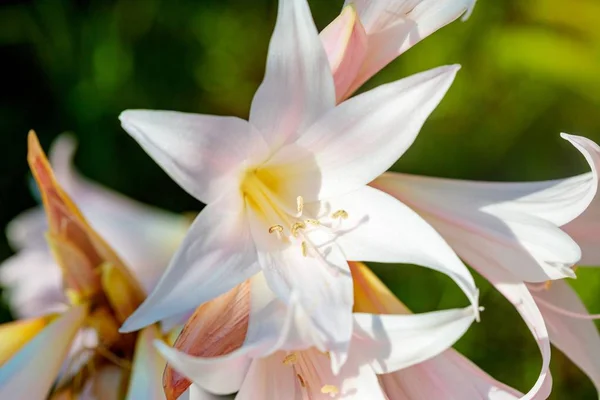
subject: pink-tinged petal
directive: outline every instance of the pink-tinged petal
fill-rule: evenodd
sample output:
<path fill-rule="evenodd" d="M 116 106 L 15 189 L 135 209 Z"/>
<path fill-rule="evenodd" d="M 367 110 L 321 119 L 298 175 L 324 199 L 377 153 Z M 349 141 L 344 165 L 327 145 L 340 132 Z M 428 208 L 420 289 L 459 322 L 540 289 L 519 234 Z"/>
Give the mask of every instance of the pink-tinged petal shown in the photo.
<path fill-rule="evenodd" d="M 47 217 L 42 207 L 25 211 L 10 221 L 6 229 L 6 236 L 11 246 L 14 250 L 35 249 L 47 249 L 47 244 L 44 235 L 48 230 Z"/>
<path fill-rule="evenodd" d="M 477 310 L 478 303 L 478 291 L 470 272 L 450 247 L 433 227 L 415 212 L 388 194 L 370 187 L 365 187 L 348 194 L 323 202 L 321 208 L 335 210 L 342 209 L 348 213 L 348 218 L 341 222 L 336 240 L 348 260 L 393 263 L 407 263 L 421 265 L 441 272 L 452 278 L 464 292 Z"/>
<path fill-rule="evenodd" d="M 162 385 L 162 374 L 166 364 L 165 360 L 161 357 L 154 347 L 153 342 L 159 338 L 160 334 L 158 329 L 154 324 L 141 330 L 138 335 L 135 348 L 132 370 L 126 397 L 127 400 L 145 399 L 150 400 L 164 400 L 165 396 Z"/>
<path fill-rule="evenodd" d="M 239 174 L 250 155 L 264 156 L 265 149 L 259 134 L 245 121 L 238 118 L 193 114 L 170 111 L 130 110 L 123 112 L 119 117 L 123 127 L 165 171 L 173 179 L 185 190 L 204 203 L 212 202 L 238 184 Z"/>
<path fill-rule="evenodd" d="M 578 244 L 581 248 L 582 252 L 582 257 L 579 264 L 583 266 L 600 266 L 600 235 L 597 233 L 600 232 L 600 195 L 596 189 L 595 196 L 588 208 L 576 218 L 562 227 Z M 583 153 L 592 168 L 592 174 L 581 175 L 584 177 L 590 175 L 593 180 L 598 182 L 600 166 L 600 147 L 594 142 L 584 137 L 564 134 L 560 135 L 570 142 Z"/>
<path fill-rule="evenodd" d="M 251 365 L 238 394 L 236 396 L 236 400 L 275 399 L 303 400 L 302 388 L 298 378 L 294 373 L 293 368 L 286 368 L 282 363 L 282 357 L 275 357 L 275 356 L 254 360 Z"/>
<path fill-rule="evenodd" d="M 230 290 L 259 271 L 256 251 L 247 222 L 241 196 L 236 190 L 231 193 L 210 204 L 199 214 L 163 276 L 146 300 L 120 328 L 125 332 L 133 331 L 163 319 L 192 309 Z"/>
<path fill-rule="evenodd" d="M 259 262 L 268 285 L 275 294 L 287 304 L 291 303 L 293 294 L 297 294 L 300 307 L 313 323 L 332 355 L 332 360 L 337 369 L 344 362 L 352 333 L 352 307 L 353 301 L 352 280 L 346 259 L 336 244 L 332 242 L 332 236 L 327 232 L 319 228 L 312 230 L 307 229 L 302 238 L 296 241 L 285 243 L 269 232 L 253 213 L 250 213 L 252 234 L 257 246 Z"/>
<path fill-rule="evenodd" d="M 109 365 L 102 368 L 94 374 L 90 383 L 82 392 L 79 397 L 73 397 L 73 399 L 86 400 L 121 400 L 123 395 L 123 379 L 127 378 L 122 369 L 114 365 Z M 150 397 L 147 399 L 151 400 L 154 398 Z"/>
<path fill-rule="evenodd" d="M 367 49 L 367 36 L 354 6 L 348 5 L 342 10 L 341 14 L 328 25 L 320 34 L 321 39 L 328 58 L 331 70 L 333 74 L 335 86 L 337 103 L 341 102 L 349 87 L 356 77 L 364 60 Z"/>
<path fill-rule="evenodd" d="M 600 336 L 594 322 L 590 319 L 574 317 L 565 314 L 570 312 L 574 314 L 588 315 L 586 308 L 575 291 L 565 281 L 555 281 L 549 286 L 539 289 L 530 286 L 533 295 L 546 323 L 552 344 L 556 346 L 588 375 L 596 387 L 600 392 Z"/>
<path fill-rule="evenodd" d="M 384 85 L 346 101 L 322 117 L 301 136 L 296 143 L 282 149 L 265 165 L 284 167 L 289 171 L 287 181 L 282 184 L 288 186 L 286 192 L 302 194 L 308 202 L 344 194 L 363 186 L 387 170 L 412 144 L 426 119 L 438 104 L 454 79 L 459 66 L 449 66 L 435 69 Z"/>
<path fill-rule="evenodd" d="M 445 310 L 419 314 L 397 315 L 383 315 L 358 313 L 354 314 L 356 332 L 351 347 L 351 353 L 362 361 L 369 362 L 376 373 L 381 374 L 392 372 L 415 365 L 435 356 L 451 347 L 466 331 L 475 319 L 475 312 L 471 306 L 463 309 Z"/>
<path fill-rule="evenodd" d="M 81 327 L 87 314 L 87 307 L 82 306 L 72 308 L 61 315 L 24 346 L 6 362 L 0 368 L 0 398 L 42 399 L 46 397 L 57 377 L 61 366 L 67 354 L 71 344 L 76 334 Z"/>
<path fill-rule="evenodd" d="M 445 225 L 442 235 L 456 251 L 454 241 L 464 241 L 467 236 L 473 241 L 472 249 L 484 255 L 523 280 L 536 282 L 575 276 L 570 267 L 579 260 L 581 253 L 576 243 L 550 220 L 550 209 L 559 214 L 575 216 L 584 209 L 589 200 L 588 191 L 593 186 L 590 179 L 573 178 L 569 180 L 524 184 L 474 182 L 422 177 L 392 173 L 386 173 L 374 181 L 371 185 L 392 195 L 419 212 L 439 231 L 438 223 Z"/>
<path fill-rule="evenodd" d="M 453 21 L 469 10 L 474 6 L 475 0 L 357 0 L 348 0 L 346 4 L 352 3 L 355 7 L 367 33 L 368 41 L 368 49 L 360 70 L 346 94 L 346 98 L 365 82 L 389 63 L 426 37 Z"/>
<path fill-rule="evenodd" d="M 411 400 L 434 399 L 457 400 L 516 400 L 522 398 L 522 394 L 502 383 L 495 380 L 480 369 L 469 360 L 453 350 L 449 350 L 434 358 L 400 371 L 380 376 L 380 380 L 384 388 L 389 400 Z M 541 400 L 546 397 L 538 396 L 534 398 Z"/>
<path fill-rule="evenodd" d="M 276 25 L 270 42 L 264 79 L 253 99 L 250 112 L 250 123 L 258 128 L 271 148 L 275 149 L 294 140 L 298 134 L 308 127 L 324 113 L 335 106 L 335 88 L 329 64 L 306 0 L 280 0 Z"/>

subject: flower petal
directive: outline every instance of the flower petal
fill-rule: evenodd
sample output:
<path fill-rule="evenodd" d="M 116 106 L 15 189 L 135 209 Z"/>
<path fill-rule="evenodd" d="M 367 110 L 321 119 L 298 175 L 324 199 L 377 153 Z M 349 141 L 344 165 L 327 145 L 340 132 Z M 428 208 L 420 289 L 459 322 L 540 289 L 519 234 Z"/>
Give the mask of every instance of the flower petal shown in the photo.
<path fill-rule="evenodd" d="M 0 365 L 3 364 L 25 345 L 43 329 L 49 324 L 53 316 L 46 315 L 38 318 L 25 320 L 19 320 L 6 323 L 0 325 L 0 336 L 2 340 L 0 343 Z"/>
<path fill-rule="evenodd" d="M 136 343 L 132 370 L 126 397 L 127 400 L 145 399 L 152 400 L 161 400 L 165 399 L 162 384 L 162 374 L 165 367 L 165 362 L 153 346 L 153 342 L 160 337 L 158 329 L 154 324 L 141 330 L 138 335 Z"/>
<path fill-rule="evenodd" d="M 600 336 L 593 321 L 580 318 L 573 318 L 558 312 L 555 307 L 579 314 L 587 315 L 588 311 L 575 291 L 565 281 L 557 281 L 545 289 L 531 291 L 546 323 L 552 344 L 556 346 L 588 375 L 596 387 L 600 392 Z"/>
<path fill-rule="evenodd" d="M 274 357 L 267 357 L 260 359 L 254 360 L 251 365 L 238 394 L 236 396 L 236 400 L 275 399 L 303 400 L 304 399 L 298 379 L 291 368 L 285 368 L 282 364 L 282 358 Z"/>
<path fill-rule="evenodd" d="M 184 241 L 163 276 L 147 299 L 122 326 L 121 331 L 129 332 L 163 319 L 195 308 L 201 304 L 223 294 L 259 271 L 256 252 L 247 223 L 241 197 L 236 190 L 217 201 L 206 206 L 193 223 Z"/>
<path fill-rule="evenodd" d="M 336 242 L 340 247 L 348 260 L 396 263 L 408 263 L 420 265 L 445 273 L 453 279 L 465 293 L 475 308 L 478 306 L 478 291 L 470 272 L 436 230 L 411 209 L 387 194 L 371 187 L 365 187 L 348 194 L 323 202 L 322 208 L 334 210 L 341 209 L 347 211 L 348 217 L 340 226 Z"/>
<path fill-rule="evenodd" d="M 295 144 L 285 147 L 266 163 L 270 166 L 286 167 L 289 172 L 287 179 L 288 192 L 307 194 L 305 201 L 313 201 L 347 193 L 363 186 L 387 170 L 412 144 L 425 120 L 438 104 L 454 79 L 459 66 L 449 66 L 435 69 L 384 85 L 348 100 L 323 116 L 302 135 Z M 319 185 L 319 190 L 314 190 L 314 185 Z"/>
<path fill-rule="evenodd" d="M 80 328 L 87 314 L 87 306 L 78 306 L 72 308 L 61 315 L 24 346 L 6 362 L 0 368 L 0 398 L 42 399 L 47 396 L 60 370 L 61 365 L 67 354 L 72 341 Z"/>
<path fill-rule="evenodd" d="M 245 121 L 238 118 L 193 114 L 169 111 L 127 110 L 120 115 L 122 126 L 166 172 L 174 180 L 184 189 L 199 200 L 205 203 L 212 202 L 237 184 L 239 174 L 245 160 L 252 156 L 263 157 L 265 149 L 259 134 Z"/>
<path fill-rule="evenodd" d="M 461 309 L 445 310 L 419 314 L 399 315 L 383 315 L 355 313 L 356 331 L 352 344 L 351 352 L 358 354 L 361 359 L 369 360 L 372 367 L 378 374 L 393 372 L 419 363 L 437 355 L 452 346 L 466 331 L 475 319 L 475 313 L 472 307 Z"/>
<path fill-rule="evenodd" d="M 205 391 L 196 385 L 192 385 L 178 400 L 219 400 L 219 399 L 223 400 L 223 398 L 219 396 L 209 393 Z"/>
<path fill-rule="evenodd" d="M 329 64 L 306 0 L 279 0 L 278 17 L 269 47 L 265 76 L 253 99 L 250 112 L 250 123 L 259 129 L 272 150 L 295 139 L 297 135 L 313 123 L 325 112 L 335 106 L 335 89 Z"/>
<path fill-rule="evenodd" d="M 550 220 L 549 211 L 556 210 L 556 214 L 575 216 L 584 209 L 589 200 L 587 191 L 590 187 L 590 180 L 575 179 L 576 183 L 571 180 L 524 184 L 490 183 L 431 178 L 392 173 L 387 173 L 374 181 L 371 185 L 390 194 L 416 210 L 436 228 L 456 251 L 454 243 L 468 237 L 478 245 L 470 245 L 471 250 L 484 254 L 486 258 L 492 258 L 504 268 L 525 281 L 541 281 L 575 276 L 570 268 L 580 258 L 580 250 L 576 243 Z M 467 257 L 457 251 L 460 257 Z"/>
<path fill-rule="evenodd" d="M 334 78 L 336 93 L 336 99 L 338 103 L 342 100 L 359 71 L 367 51 L 367 38 L 366 33 L 357 14 L 356 9 L 353 5 L 346 5 L 340 15 L 321 31 L 320 36 L 329 61 L 330 67 Z"/>

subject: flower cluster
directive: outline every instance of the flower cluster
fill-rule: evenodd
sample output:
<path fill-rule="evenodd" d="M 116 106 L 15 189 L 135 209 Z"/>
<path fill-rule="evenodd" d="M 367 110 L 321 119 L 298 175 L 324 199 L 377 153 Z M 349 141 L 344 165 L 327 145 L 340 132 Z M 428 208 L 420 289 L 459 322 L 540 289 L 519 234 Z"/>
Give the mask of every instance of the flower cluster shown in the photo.
<path fill-rule="evenodd" d="M 74 140 L 63 136 L 55 143 L 48 162 L 33 132 L 29 134 L 28 160 L 44 205 L 17 217 L 8 228 L 8 237 L 18 253 L 2 265 L 0 276 L 19 320 L 0 326 L 0 398 L 50 399 L 209 399 L 236 393 L 236 399 L 543 399 L 549 397 L 552 382 L 549 370 L 550 342 L 563 351 L 600 387 L 600 335 L 578 296 L 563 279 L 575 277 L 575 265 L 600 266 L 600 201 L 597 197 L 600 147 L 584 137 L 561 134 L 588 161 L 591 172 L 566 179 L 528 183 L 500 183 L 457 181 L 386 172 L 411 146 L 424 123 L 450 87 L 460 66 L 439 67 L 353 95 L 362 84 L 406 50 L 440 28 L 473 10 L 473 0 L 347 0 L 339 16 L 319 34 L 306 0 L 279 0 L 278 16 L 269 47 L 264 78 L 252 101 L 249 119 L 165 111 L 127 110 L 119 116 L 123 127 L 180 186 L 206 206 L 193 220 L 143 205 L 83 179 L 71 168 Z M 477 287 L 466 263 L 484 277 L 516 307 L 537 342 L 543 358 L 538 379 L 526 395 L 498 382 L 450 347 L 480 318 Z M 465 293 L 465 307 L 412 314 L 363 262 L 415 264 L 444 273 Z"/>

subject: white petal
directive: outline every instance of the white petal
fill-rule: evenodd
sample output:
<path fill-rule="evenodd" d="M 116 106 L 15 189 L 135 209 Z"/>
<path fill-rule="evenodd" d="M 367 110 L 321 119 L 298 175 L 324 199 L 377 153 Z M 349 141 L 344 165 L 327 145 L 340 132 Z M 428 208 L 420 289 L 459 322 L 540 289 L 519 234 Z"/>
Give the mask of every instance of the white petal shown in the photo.
<path fill-rule="evenodd" d="M 574 185 L 569 183 L 564 187 L 556 181 L 552 184 L 547 183 L 521 184 L 487 183 L 431 178 L 392 173 L 387 173 L 372 182 L 373 186 L 394 196 L 420 213 L 439 231 L 456 251 L 454 242 L 472 240 L 470 248 L 494 260 L 524 281 L 542 281 L 574 276 L 570 267 L 579 260 L 581 252 L 577 244 L 551 221 L 547 210 L 555 209 L 557 214 L 567 214 L 570 207 L 581 213 L 587 200 L 576 200 L 581 197 L 588 198 L 587 189 L 580 191 L 578 187 L 590 188 L 589 180 Z M 457 251 L 462 258 L 467 257 Z"/>
<path fill-rule="evenodd" d="M 340 250 L 332 241 L 332 237 L 325 231 L 318 228 L 305 232 L 307 251 L 304 256 L 301 242 L 285 243 L 267 231 L 261 221 L 252 219 L 256 217 L 251 213 L 251 227 L 253 236 L 257 244 L 259 261 L 268 285 L 279 298 L 289 305 L 292 299 L 291 294 L 297 294 L 300 309 L 308 316 L 332 355 L 332 359 L 343 365 L 352 332 L 352 308 L 353 302 L 352 279 L 347 262 Z"/>
<path fill-rule="evenodd" d="M 14 250 L 31 249 L 47 249 L 47 243 L 44 235 L 48 229 L 47 218 L 42 206 L 24 211 L 8 223 L 6 230 L 6 235 L 11 246 Z"/>
<path fill-rule="evenodd" d="M 381 374 L 391 372 L 417 364 L 437 355 L 452 346 L 466 331 L 474 320 L 475 313 L 472 307 L 461 309 L 446 310 L 427 313 L 406 315 L 383 315 L 354 313 L 357 330 L 351 346 L 351 351 L 356 352 L 356 356 L 369 361 L 376 373 Z"/>
<path fill-rule="evenodd" d="M 341 209 L 348 212 L 348 219 L 342 221 L 336 241 L 349 261 L 363 261 L 397 263 L 410 263 L 428 267 L 446 274 L 452 278 L 466 294 L 475 308 L 478 303 L 478 292 L 470 272 L 435 229 L 408 207 L 387 194 L 371 187 L 366 187 L 322 203 L 321 208 L 335 210 Z"/>
<path fill-rule="evenodd" d="M 150 326 L 141 330 L 137 338 L 131 375 L 127 392 L 127 400 L 145 399 L 152 400 L 162 400 L 165 398 L 162 383 L 162 376 L 166 363 L 153 346 L 153 342 L 159 338 L 160 334 L 156 326 Z"/>
<path fill-rule="evenodd" d="M 594 322 L 590 320 L 570 317 L 556 311 L 555 307 L 579 314 L 587 315 L 588 311 L 575 291 L 565 281 L 555 281 L 548 288 L 534 291 L 532 293 L 547 325 L 551 342 L 586 373 L 600 392 L 600 336 Z"/>
<path fill-rule="evenodd" d="M 340 387 L 341 398 L 347 400 L 361 400 L 365 399 L 374 400 L 389 400 L 383 390 L 377 376 L 369 364 L 365 364 L 358 366 L 352 366 L 356 372 L 352 373 L 347 372 L 343 369 L 339 376 L 343 378 Z M 350 368 L 349 362 L 344 367 Z"/>
<path fill-rule="evenodd" d="M 61 365 L 67 354 L 73 339 L 80 328 L 87 314 L 87 308 L 82 306 L 72 308 L 61 315 L 43 330 L 0 367 L 0 398 L 41 399 L 46 397 L 59 373 Z"/>
<path fill-rule="evenodd" d="M 245 121 L 238 118 L 183 113 L 170 111 L 128 110 L 120 115 L 122 126 L 167 173 L 184 189 L 204 203 L 213 201 L 233 187 L 238 184 L 239 176 L 246 160 L 258 161 L 266 155 L 264 144 L 256 131 Z"/>
<path fill-rule="evenodd" d="M 123 325 L 122 331 L 129 332 L 158 321 L 187 311 L 226 292 L 259 271 L 256 252 L 247 223 L 241 197 L 238 192 L 234 192 L 209 205 L 201 212 L 192 225 L 184 241 L 161 279 L 146 300 Z"/>
<path fill-rule="evenodd" d="M 377 88 L 347 100 L 323 116 L 302 135 L 295 144 L 285 147 L 266 163 L 270 166 L 286 166 L 290 174 L 287 178 L 288 192 L 302 193 L 306 201 L 324 199 L 350 192 L 363 186 L 387 170 L 411 146 L 424 122 L 440 101 L 454 79 L 459 66 L 450 66 L 430 70 Z M 314 190 L 315 185 L 319 186 L 318 191 Z"/>
<path fill-rule="evenodd" d="M 335 106 L 335 92 L 333 80 L 328 61 L 308 6 L 306 0 L 280 0 L 276 25 L 270 43 L 264 80 L 255 94 L 250 111 L 250 123 L 258 128 L 271 148 L 276 148 L 295 139 L 297 135 L 309 126 L 325 112 Z"/>
<path fill-rule="evenodd" d="M 495 380 L 459 353 L 451 349 L 433 358 L 413 366 L 393 373 L 380 376 L 381 381 L 389 400 L 410 400 L 433 399 L 458 400 L 521 400 L 522 394 L 502 383 Z M 546 398 L 538 395 L 537 399 L 541 400 Z"/>
<path fill-rule="evenodd" d="M 223 399 L 222 397 L 215 395 L 205 391 L 196 385 L 191 385 L 187 391 L 180 396 L 179 400 L 216 400 Z"/>
<path fill-rule="evenodd" d="M 582 258 L 579 263 L 584 266 L 596 266 L 600 265 L 600 235 L 597 234 L 600 232 L 600 196 L 596 188 L 595 196 L 589 206 L 583 213 L 563 227 L 566 232 L 573 237 L 581 248 L 582 252 Z M 580 177 L 586 177 L 590 175 L 593 181 L 598 182 L 600 166 L 600 148 L 597 144 L 590 140 L 580 136 L 568 135 L 563 133 L 561 136 L 570 142 L 583 153 L 592 168 L 592 173 L 583 175 Z"/>

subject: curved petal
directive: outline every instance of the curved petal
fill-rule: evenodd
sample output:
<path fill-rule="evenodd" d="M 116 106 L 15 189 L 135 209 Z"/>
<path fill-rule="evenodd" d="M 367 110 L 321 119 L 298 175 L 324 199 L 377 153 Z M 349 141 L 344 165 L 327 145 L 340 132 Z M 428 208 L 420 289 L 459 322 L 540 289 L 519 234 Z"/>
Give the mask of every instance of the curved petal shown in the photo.
<path fill-rule="evenodd" d="M 259 220 L 253 220 L 254 214 L 250 213 L 252 234 L 257 244 L 259 262 L 268 285 L 273 292 L 288 305 L 292 302 L 292 294 L 297 294 L 300 308 L 310 319 L 325 341 L 327 350 L 331 352 L 334 364 L 339 361 L 340 367 L 345 360 L 352 333 L 352 306 L 353 302 L 352 279 L 346 259 L 327 231 L 318 228 L 306 231 L 302 242 L 285 243 L 267 231 Z"/>
<path fill-rule="evenodd" d="M 469 14 L 476 0 L 347 0 L 346 4 L 352 3 L 356 8 L 368 36 L 368 50 L 361 69 L 346 94 L 348 96 L 390 62 L 419 42 L 439 29 L 450 23 L 465 13 Z"/>
<path fill-rule="evenodd" d="M 223 399 L 222 397 L 215 395 L 205 391 L 196 385 L 192 385 L 178 400 L 216 400 Z"/>
<path fill-rule="evenodd" d="M 184 189 L 199 200 L 205 203 L 211 202 L 238 184 L 239 174 L 244 167 L 244 162 L 250 157 L 263 158 L 265 149 L 260 136 L 246 121 L 237 118 L 184 113 L 171 111 L 126 110 L 119 117 L 123 127 L 165 171 L 174 180 Z"/>
<path fill-rule="evenodd" d="M 314 201 L 344 194 L 363 186 L 387 170 L 412 144 L 425 120 L 438 104 L 454 79 L 459 66 L 447 66 L 421 73 L 377 88 L 348 100 L 323 116 L 302 135 L 295 144 L 282 148 L 266 165 L 284 167 L 290 172 L 286 179 L 290 187 L 289 192 L 310 194 L 312 198 L 306 197 L 305 201 Z M 320 184 L 319 190 L 314 190 L 315 184 Z"/>
<path fill-rule="evenodd" d="M 270 42 L 264 80 L 258 89 L 252 102 L 249 119 L 251 124 L 258 128 L 271 149 L 275 149 L 293 140 L 325 112 L 335 106 L 335 90 L 332 76 L 327 58 L 316 29 L 306 0 L 280 0 L 276 25 Z"/>
<path fill-rule="evenodd" d="M 557 347 L 589 376 L 596 388 L 600 392 L 600 336 L 596 327 L 592 320 L 571 317 L 557 311 L 555 307 L 571 312 L 584 315 L 588 314 L 586 308 L 575 291 L 565 281 L 556 281 L 546 288 L 533 291 L 533 295 L 547 325 L 551 342 Z"/>
<path fill-rule="evenodd" d="M 362 261 L 417 264 L 442 272 L 452 278 L 466 294 L 475 308 L 478 304 L 478 291 L 470 272 L 436 230 L 417 214 L 399 201 L 385 193 L 370 187 L 366 187 L 322 203 L 321 208 L 336 210 L 341 209 L 347 211 L 348 217 L 342 224 L 335 240 L 349 261 Z"/>
<path fill-rule="evenodd" d="M 303 396 L 300 384 L 297 377 L 291 368 L 285 368 L 282 364 L 282 357 L 275 357 L 275 356 L 254 360 L 250 367 L 238 394 L 236 396 L 236 400 L 275 399 L 303 400 Z"/>
<path fill-rule="evenodd" d="M 367 360 L 378 375 L 391 372 L 417 364 L 437 355 L 452 346 L 466 331 L 475 319 L 475 313 L 472 307 L 461 309 L 445 310 L 419 314 L 399 315 L 383 315 L 355 313 L 356 330 L 351 347 L 351 352 L 361 359 Z"/>
<path fill-rule="evenodd" d="M 47 249 L 47 244 L 44 236 L 48 229 L 47 217 L 42 207 L 37 207 L 23 212 L 9 222 L 6 228 L 6 235 L 10 245 L 14 250 L 35 249 Z"/>
<path fill-rule="evenodd" d="M 136 343 L 132 369 L 126 399 L 129 400 L 143 399 L 154 400 L 164 400 L 164 395 L 161 378 L 166 363 L 153 346 L 153 342 L 159 338 L 160 334 L 157 327 L 154 325 L 142 329 L 138 335 Z"/>
<path fill-rule="evenodd" d="M 344 7 L 340 15 L 321 31 L 320 36 L 329 61 L 330 67 L 333 74 L 335 86 L 337 103 L 341 102 L 360 69 L 367 51 L 367 38 L 366 33 L 357 14 L 356 8 L 351 4 Z"/>
<path fill-rule="evenodd" d="M 458 400 L 517 400 L 522 398 L 522 394 L 502 383 L 495 380 L 480 369 L 466 358 L 453 350 L 449 350 L 436 357 L 411 367 L 393 373 L 379 376 L 389 400 L 410 400 L 433 399 Z M 545 399 L 550 392 L 546 392 L 546 397 L 538 396 L 534 398 L 540 400 Z"/>
<path fill-rule="evenodd" d="M 129 332 L 163 319 L 187 311 L 228 291 L 259 271 L 255 247 L 251 237 L 244 210 L 241 196 L 235 191 L 206 207 L 198 216 L 192 225 L 184 241 L 171 262 L 165 273 L 145 302 L 131 315 L 121 328 L 122 332 Z"/>
<path fill-rule="evenodd" d="M 566 234 L 558 228 L 550 216 L 553 210 L 559 215 L 574 217 L 589 205 L 589 193 L 595 186 L 588 177 L 577 177 L 570 180 L 523 184 L 472 182 L 422 177 L 393 173 L 387 173 L 374 181 L 371 185 L 396 197 L 420 213 L 439 231 L 438 224 L 446 226 L 442 234 L 452 247 L 455 241 L 464 236 L 470 237 L 479 246 L 471 246 L 474 250 L 484 253 L 486 257 L 493 258 L 504 268 L 525 281 L 541 281 L 575 276 L 570 267 L 579 260 L 581 252 L 576 243 Z"/>
<path fill-rule="evenodd" d="M 24 346 L 6 362 L 0 368 L 0 398 L 42 399 L 46 397 L 57 377 L 61 366 L 67 354 L 73 339 L 80 328 L 87 314 L 87 307 L 82 306 L 72 308 L 61 315 Z"/>

